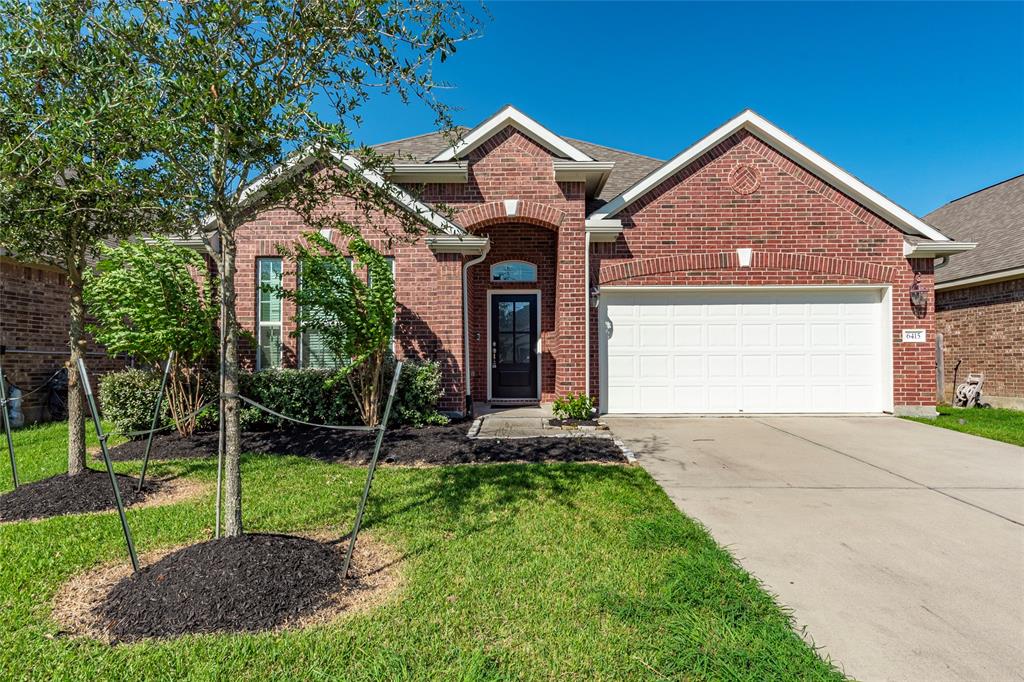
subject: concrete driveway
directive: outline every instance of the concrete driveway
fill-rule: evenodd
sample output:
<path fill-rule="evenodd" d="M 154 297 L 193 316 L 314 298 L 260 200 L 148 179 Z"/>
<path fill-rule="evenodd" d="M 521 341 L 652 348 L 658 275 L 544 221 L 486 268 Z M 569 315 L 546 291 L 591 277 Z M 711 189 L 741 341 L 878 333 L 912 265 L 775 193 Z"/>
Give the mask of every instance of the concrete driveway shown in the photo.
<path fill-rule="evenodd" d="M 1024 448 L 894 418 L 876 417 L 614 418 L 607 419 L 614 433 L 634 450 L 639 460 L 683 511 L 696 518 L 787 606 L 815 644 L 850 676 L 864 680 L 1024 680 Z"/>

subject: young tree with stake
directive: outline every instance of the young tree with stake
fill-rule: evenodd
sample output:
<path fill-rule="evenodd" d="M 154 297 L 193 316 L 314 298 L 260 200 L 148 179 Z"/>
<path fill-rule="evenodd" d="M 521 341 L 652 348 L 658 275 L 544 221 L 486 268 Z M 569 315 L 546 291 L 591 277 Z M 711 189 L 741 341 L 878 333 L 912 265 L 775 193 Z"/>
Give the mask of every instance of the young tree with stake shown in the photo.
<path fill-rule="evenodd" d="M 405 100 L 420 100 L 435 110 L 440 128 L 452 129 L 446 109 L 433 98 L 432 64 L 450 57 L 459 41 L 471 35 L 475 21 L 455 0 L 372 1 L 330 0 L 196 0 L 186 3 L 162 3 L 154 1 L 126 5 L 144 35 L 132 46 L 157 77 L 162 97 L 151 119 L 151 135 L 159 150 L 157 164 L 176 181 L 176 195 L 203 236 L 219 270 L 224 329 L 222 349 L 223 391 L 230 396 L 238 392 L 239 367 L 235 283 L 238 228 L 253 216 L 272 207 L 294 208 L 312 228 L 329 227 L 351 234 L 356 229 L 323 210 L 335 196 L 348 196 L 367 213 L 397 216 L 404 231 L 416 234 L 424 229 L 422 221 L 395 208 L 390 188 L 367 180 L 368 172 L 382 169 L 386 160 L 363 149 L 354 162 L 350 126 L 359 122 L 358 111 L 374 92 L 393 93 Z M 239 401 L 228 397 L 224 402 L 226 535 L 242 534 Z"/>
<path fill-rule="evenodd" d="M 66 273 L 69 292 L 68 475 L 76 475 L 85 469 L 85 410 L 77 362 L 86 349 L 83 283 L 89 253 L 107 237 L 126 237 L 141 231 L 157 231 L 172 222 L 156 167 L 146 164 L 144 132 L 148 114 L 157 104 L 149 71 L 123 49 L 131 29 L 116 4 L 85 0 L 48 0 L 44 2 L 0 1 L 0 246 L 19 258 L 53 263 Z"/>

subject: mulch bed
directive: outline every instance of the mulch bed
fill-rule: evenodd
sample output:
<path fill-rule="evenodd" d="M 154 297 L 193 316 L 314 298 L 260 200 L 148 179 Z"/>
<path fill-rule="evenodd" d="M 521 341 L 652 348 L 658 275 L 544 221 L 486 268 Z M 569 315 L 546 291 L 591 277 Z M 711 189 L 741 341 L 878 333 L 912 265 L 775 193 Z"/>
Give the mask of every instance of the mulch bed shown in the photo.
<path fill-rule="evenodd" d="M 250 534 L 237 537 L 208 541 L 176 551 L 118 582 L 94 611 L 113 642 L 126 642 L 196 633 L 229 632 L 253 632 L 273 629 L 305 617 L 327 605 L 335 594 L 352 588 L 341 577 L 345 543 L 326 543 L 298 536 L 263 534 Z"/>
<path fill-rule="evenodd" d="M 74 477 L 62 474 L 22 485 L 17 489 L 0 496 L 0 521 L 17 521 L 71 514 L 112 510 L 116 508 L 114 496 L 107 472 L 89 469 Z M 137 503 L 158 490 L 162 486 L 160 481 L 147 481 L 142 493 L 136 493 L 138 479 L 130 476 L 117 474 L 117 479 L 125 506 Z"/>
<path fill-rule="evenodd" d="M 467 424 L 463 422 L 422 428 L 398 427 L 387 431 L 381 453 L 381 462 L 402 465 L 442 465 L 472 463 L 518 462 L 591 462 L 624 463 L 625 459 L 619 449 L 610 439 L 563 437 L 508 439 L 471 439 L 466 436 Z M 242 452 L 262 454 L 287 454 L 310 457 L 330 462 L 367 463 L 372 453 L 375 434 L 299 427 L 270 431 L 247 432 L 243 434 Z M 185 439 L 174 433 L 155 437 L 151 459 L 179 459 L 212 457 L 216 455 L 218 434 L 214 432 L 202 432 Z M 111 458 L 119 461 L 142 458 L 145 441 L 132 441 L 110 449 Z"/>

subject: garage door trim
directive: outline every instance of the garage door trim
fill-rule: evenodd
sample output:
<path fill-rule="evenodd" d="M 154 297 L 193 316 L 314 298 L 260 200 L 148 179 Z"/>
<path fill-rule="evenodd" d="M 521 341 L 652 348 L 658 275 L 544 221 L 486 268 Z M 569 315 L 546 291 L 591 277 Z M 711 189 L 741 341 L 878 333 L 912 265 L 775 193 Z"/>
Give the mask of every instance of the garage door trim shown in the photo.
<path fill-rule="evenodd" d="M 756 286 L 734 285 L 682 286 L 653 285 L 649 286 L 602 286 L 599 290 L 599 306 L 598 325 L 600 392 L 599 410 L 602 414 L 607 413 L 609 392 L 608 371 L 608 338 L 606 321 L 609 298 L 614 298 L 615 294 L 658 293 L 741 293 L 749 292 L 755 294 L 777 292 L 788 293 L 841 291 L 846 292 L 880 292 L 880 340 L 879 351 L 881 368 L 879 377 L 883 411 L 892 413 L 893 409 L 893 336 L 892 313 L 892 284 L 873 284 L 868 285 L 834 285 L 792 286 L 778 285 Z"/>

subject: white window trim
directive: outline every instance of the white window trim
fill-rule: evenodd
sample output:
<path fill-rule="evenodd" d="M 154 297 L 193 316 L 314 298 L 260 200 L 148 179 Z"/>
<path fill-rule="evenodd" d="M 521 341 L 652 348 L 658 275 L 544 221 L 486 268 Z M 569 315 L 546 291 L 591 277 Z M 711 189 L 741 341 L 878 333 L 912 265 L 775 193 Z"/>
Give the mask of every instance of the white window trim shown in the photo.
<path fill-rule="evenodd" d="M 490 267 L 489 271 L 490 283 L 496 283 L 508 282 L 511 283 L 536 284 L 538 277 L 538 267 L 536 264 L 522 260 L 506 260 L 494 263 Z M 528 280 L 510 280 L 494 279 L 494 272 L 495 268 L 509 264 L 519 264 L 529 266 L 533 272 L 533 278 Z"/>
<path fill-rule="evenodd" d="M 257 257 L 256 324 L 256 339 L 257 343 L 256 354 L 256 371 L 263 371 L 262 329 L 265 326 L 270 327 L 277 326 L 279 330 L 279 337 L 282 348 L 282 362 L 283 360 L 283 331 L 284 313 L 283 298 L 280 302 L 281 319 L 276 322 L 267 322 L 262 319 L 262 303 L 261 299 L 263 283 L 262 278 L 262 262 L 278 261 L 281 265 L 281 276 L 283 281 L 283 258 L 273 256 Z M 272 367 L 269 369 L 278 369 L 279 367 Z"/>

